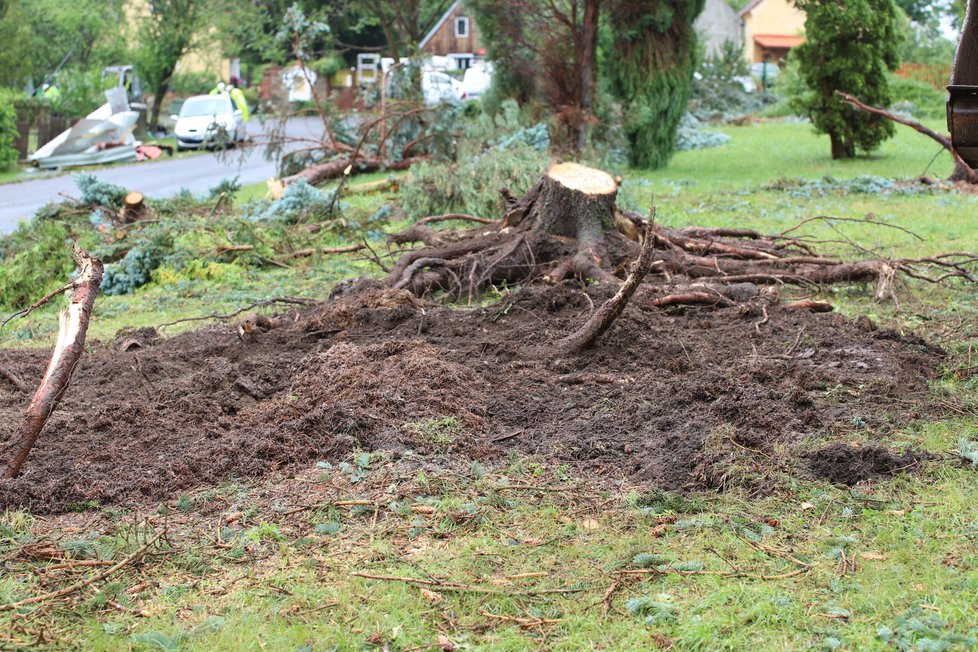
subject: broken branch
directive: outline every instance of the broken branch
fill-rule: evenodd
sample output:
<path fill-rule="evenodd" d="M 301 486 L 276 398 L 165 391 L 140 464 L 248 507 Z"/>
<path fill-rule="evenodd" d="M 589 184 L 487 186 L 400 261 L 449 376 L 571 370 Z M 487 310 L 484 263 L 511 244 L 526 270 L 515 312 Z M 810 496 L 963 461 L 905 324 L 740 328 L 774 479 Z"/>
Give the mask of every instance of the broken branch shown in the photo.
<path fill-rule="evenodd" d="M 17 477 L 23 464 L 37 440 L 47 420 L 67 390 L 71 376 L 83 352 L 90 317 L 103 275 L 103 265 L 100 259 L 89 254 L 73 242 L 72 249 L 74 258 L 79 271 L 76 280 L 67 286 L 72 291 L 68 310 L 59 314 L 59 332 L 57 342 L 45 374 L 27 410 L 22 433 L 19 439 L 10 450 L 15 452 L 8 464 L 3 477 L 8 479 Z"/>

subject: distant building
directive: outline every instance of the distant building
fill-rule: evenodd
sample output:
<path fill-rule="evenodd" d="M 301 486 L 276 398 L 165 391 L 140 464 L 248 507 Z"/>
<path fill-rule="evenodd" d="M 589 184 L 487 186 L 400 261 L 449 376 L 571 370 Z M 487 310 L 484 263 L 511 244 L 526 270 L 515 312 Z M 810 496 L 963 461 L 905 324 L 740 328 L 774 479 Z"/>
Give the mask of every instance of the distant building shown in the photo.
<path fill-rule="evenodd" d="M 732 42 L 738 49 L 742 48 L 743 30 L 743 21 L 726 0 L 706 0 L 704 9 L 693 25 L 704 47 L 706 56 L 715 56 L 720 54 L 723 44 L 728 41 Z"/>
<path fill-rule="evenodd" d="M 451 63 L 450 69 L 468 69 L 476 59 L 485 56 L 478 28 L 474 19 L 465 9 L 460 1 L 456 1 L 447 10 L 419 44 L 421 51 L 432 56 L 447 57 Z"/>
<path fill-rule="evenodd" d="M 776 63 L 781 62 L 791 49 L 804 42 L 805 14 L 795 6 L 791 0 L 753 0 L 738 13 L 744 24 L 744 50 L 746 59 L 753 63 L 768 61 Z"/>

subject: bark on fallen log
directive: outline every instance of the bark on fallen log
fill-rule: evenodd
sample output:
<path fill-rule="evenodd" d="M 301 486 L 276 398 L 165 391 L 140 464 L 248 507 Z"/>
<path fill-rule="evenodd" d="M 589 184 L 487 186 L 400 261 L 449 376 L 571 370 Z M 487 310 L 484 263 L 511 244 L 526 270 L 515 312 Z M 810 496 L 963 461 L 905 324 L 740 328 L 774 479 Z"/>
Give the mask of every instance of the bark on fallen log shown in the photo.
<path fill-rule="evenodd" d="M 71 294 L 68 309 L 59 314 L 59 330 L 57 342 L 44 376 L 27 410 L 21 435 L 10 449 L 6 451 L 4 457 L 10 456 L 3 478 L 14 478 L 18 476 L 23 464 L 36 442 L 46 422 L 67 390 L 71 376 L 83 352 L 91 313 L 103 276 L 103 265 L 100 259 L 89 254 L 73 243 L 73 254 L 79 273 L 71 285 Z"/>
<path fill-rule="evenodd" d="M 342 176 L 347 167 L 352 166 L 352 172 L 359 174 L 385 170 L 396 171 L 405 170 L 415 163 L 425 160 L 425 157 L 411 157 L 397 161 L 361 158 L 355 159 L 345 157 L 309 167 L 296 174 L 283 178 L 282 182 L 287 185 L 303 179 L 311 185 L 317 185 Z"/>

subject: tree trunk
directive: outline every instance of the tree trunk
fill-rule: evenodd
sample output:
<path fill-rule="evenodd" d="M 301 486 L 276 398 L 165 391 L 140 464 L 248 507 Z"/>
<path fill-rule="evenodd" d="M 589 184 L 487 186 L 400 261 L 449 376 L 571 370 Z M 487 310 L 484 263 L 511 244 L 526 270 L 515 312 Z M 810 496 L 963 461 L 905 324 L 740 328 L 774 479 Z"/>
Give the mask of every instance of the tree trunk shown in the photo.
<path fill-rule="evenodd" d="M 506 224 L 513 225 L 529 220 L 528 225 L 534 230 L 555 236 L 576 239 L 578 251 L 573 258 L 558 267 L 549 277 L 556 282 L 573 272 L 583 277 L 598 280 L 618 280 L 605 270 L 608 256 L 605 241 L 606 232 L 615 230 L 617 183 L 608 173 L 574 163 L 560 163 L 551 166 L 538 184 L 521 201 L 528 202 L 521 216 L 514 220 L 507 214 Z"/>
<path fill-rule="evenodd" d="M 162 105 L 169 87 L 169 82 L 159 84 L 155 91 L 150 118 L 148 127 L 150 131 L 154 133 L 158 131 L 160 113 Z"/>
<path fill-rule="evenodd" d="M 587 145 L 589 131 L 594 109 L 594 99 L 596 80 L 598 21 L 600 9 L 600 0 L 585 0 L 584 13 L 581 28 L 580 73 L 580 83 L 581 113 L 579 119 L 576 148 L 579 154 Z"/>

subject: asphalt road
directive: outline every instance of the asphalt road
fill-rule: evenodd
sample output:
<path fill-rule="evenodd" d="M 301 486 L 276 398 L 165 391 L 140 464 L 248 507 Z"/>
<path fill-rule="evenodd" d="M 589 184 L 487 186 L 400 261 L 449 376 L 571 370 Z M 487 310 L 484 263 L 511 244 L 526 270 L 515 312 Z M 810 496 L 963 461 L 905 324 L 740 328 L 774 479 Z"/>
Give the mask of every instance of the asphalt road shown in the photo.
<path fill-rule="evenodd" d="M 276 163 L 264 160 L 263 147 L 255 146 L 233 151 L 222 160 L 210 153 L 169 160 L 165 157 L 156 161 L 125 164 L 87 171 L 103 180 L 142 192 L 147 197 L 169 197 L 185 188 L 196 194 L 203 193 L 216 185 L 224 178 L 238 176 L 240 184 L 248 184 L 262 181 L 276 175 Z M 29 218 L 41 207 L 50 202 L 60 201 L 64 195 L 77 196 L 78 192 L 70 174 L 0 185 L 0 234 L 12 232 L 20 220 Z M 315 138 L 323 129 L 315 119 L 292 119 L 287 123 L 285 132 L 293 141 L 291 147 L 307 146 L 301 139 Z M 264 135 L 264 130 L 257 120 L 248 123 L 250 134 L 259 142 Z"/>

